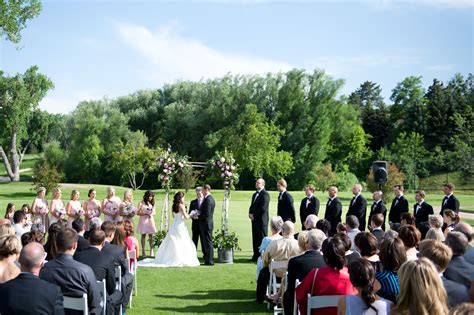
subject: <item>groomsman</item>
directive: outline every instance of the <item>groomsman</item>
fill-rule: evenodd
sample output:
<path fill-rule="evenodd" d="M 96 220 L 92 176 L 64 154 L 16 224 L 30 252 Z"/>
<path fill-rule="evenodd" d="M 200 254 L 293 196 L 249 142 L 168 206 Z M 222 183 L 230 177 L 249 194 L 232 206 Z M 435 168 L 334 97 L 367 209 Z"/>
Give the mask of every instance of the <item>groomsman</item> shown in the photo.
<path fill-rule="evenodd" d="M 400 217 L 402 213 L 410 212 L 409 211 L 409 207 L 408 202 L 404 196 L 403 191 L 404 193 L 404 189 L 402 185 L 394 185 L 393 188 L 393 192 L 394 190 L 395 197 L 392 202 L 389 215 L 389 223 L 400 223 Z"/>
<path fill-rule="evenodd" d="M 364 232 L 366 225 L 366 220 L 367 200 L 361 195 L 362 187 L 360 184 L 354 184 L 353 189 L 352 187 L 352 192 L 354 196 L 351 201 L 346 216 L 346 221 L 348 216 L 353 215 L 357 217 L 359 221 L 359 229 Z"/>
<path fill-rule="evenodd" d="M 268 208 L 270 200 L 269 194 L 265 189 L 265 183 L 264 179 L 260 178 L 256 182 L 256 192 L 253 194 L 251 204 L 249 208 L 249 219 L 251 220 L 252 228 L 253 254 L 252 258 L 250 260 L 256 262 L 260 255 L 259 250 L 263 238 L 267 236 L 268 226 Z"/>
<path fill-rule="evenodd" d="M 423 190 L 420 190 L 416 191 L 415 196 L 416 203 L 414 206 L 414 213 L 416 225 L 419 226 L 419 224 L 423 222 L 427 222 L 428 220 L 429 215 L 430 215 L 434 214 L 433 207 L 427 203 L 425 201 L 425 193 Z"/>
<path fill-rule="evenodd" d="M 306 186 L 305 187 L 305 191 L 306 197 L 301 201 L 299 213 L 300 213 L 300 218 L 302 226 L 302 230 L 305 230 L 305 224 L 304 224 L 308 215 L 313 214 L 317 216 L 318 216 L 320 204 L 319 200 L 314 196 L 314 193 L 315 189 L 313 185 L 308 185 Z"/>
<path fill-rule="evenodd" d="M 382 195 L 383 195 L 382 191 L 375 191 L 373 194 L 373 198 L 374 202 L 372 206 L 371 205 L 371 209 L 369 217 L 368 222 L 371 222 L 371 216 L 377 213 L 381 213 L 384 217 L 383 223 L 382 226 L 382 230 L 386 231 L 385 230 L 386 212 L 387 212 L 386 207 L 382 199 Z"/>
<path fill-rule="evenodd" d="M 338 188 L 334 186 L 330 186 L 328 190 L 329 199 L 326 206 L 325 219 L 329 221 L 331 225 L 331 228 L 329 232 L 328 236 L 333 236 L 336 232 L 337 225 L 341 222 L 342 208 L 342 204 L 337 196 Z"/>
<path fill-rule="evenodd" d="M 202 187 L 196 187 L 195 189 L 196 195 L 196 199 L 192 200 L 190 204 L 189 211 L 192 212 L 193 210 L 197 212 L 192 217 L 192 239 L 196 247 L 197 248 L 200 235 L 199 222 L 198 216 L 203 199 Z M 201 242 L 201 247 L 202 249 L 203 245 Z"/>
<path fill-rule="evenodd" d="M 278 202 L 277 209 L 277 215 L 281 217 L 285 221 L 290 221 L 295 223 L 295 211 L 293 203 L 293 198 L 287 191 L 287 183 L 284 179 L 280 179 L 277 183 L 277 189 L 279 192 Z"/>
<path fill-rule="evenodd" d="M 457 213 L 459 212 L 460 205 L 459 201 L 454 195 L 454 185 L 449 183 L 443 185 L 443 191 L 445 194 L 445 196 L 442 202 L 441 207 L 440 215 L 443 215 L 444 211 L 444 210 L 448 209 L 452 210 Z"/>

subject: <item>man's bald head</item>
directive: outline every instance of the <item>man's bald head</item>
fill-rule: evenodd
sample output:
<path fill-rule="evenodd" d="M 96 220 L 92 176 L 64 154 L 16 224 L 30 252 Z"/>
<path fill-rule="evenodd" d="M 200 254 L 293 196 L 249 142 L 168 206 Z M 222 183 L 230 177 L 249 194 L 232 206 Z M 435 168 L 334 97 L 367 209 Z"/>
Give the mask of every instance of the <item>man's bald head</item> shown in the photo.
<path fill-rule="evenodd" d="M 0 225 L 10 224 L 10 220 L 8 219 L 3 218 L 1 219 L 0 220 Z"/>
<path fill-rule="evenodd" d="M 40 243 L 32 242 L 23 247 L 21 251 L 19 261 L 22 271 L 35 273 L 35 271 L 39 271 L 41 269 L 41 265 L 45 258 L 45 252 L 43 247 Z"/>

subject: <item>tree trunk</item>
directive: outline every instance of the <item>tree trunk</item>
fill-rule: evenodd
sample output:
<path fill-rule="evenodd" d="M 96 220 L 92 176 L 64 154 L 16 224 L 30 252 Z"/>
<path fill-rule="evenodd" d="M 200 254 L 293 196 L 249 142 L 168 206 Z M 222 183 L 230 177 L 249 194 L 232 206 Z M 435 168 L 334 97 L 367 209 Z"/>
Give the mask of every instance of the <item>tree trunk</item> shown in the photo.
<path fill-rule="evenodd" d="M 15 128 L 12 133 L 12 136 L 10 144 L 10 154 L 11 161 L 1 145 L 0 146 L 0 156 L 2 159 L 8 176 L 12 182 L 20 182 L 20 165 L 21 161 L 16 148 L 16 142 L 17 136 Z"/>

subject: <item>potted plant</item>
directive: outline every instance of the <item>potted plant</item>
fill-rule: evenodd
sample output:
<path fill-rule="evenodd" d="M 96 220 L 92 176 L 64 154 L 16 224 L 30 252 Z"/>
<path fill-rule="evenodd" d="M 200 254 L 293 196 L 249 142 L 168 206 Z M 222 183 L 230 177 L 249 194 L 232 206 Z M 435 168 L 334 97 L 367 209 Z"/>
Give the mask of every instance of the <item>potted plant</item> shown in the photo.
<path fill-rule="evenodd" d="M 235 232 L 230 233 L 226 233 L 222 230 L 217 230 L 214 235 L 213 242 L 213 247 L 218 250 L 218 263 L 233 263 L 233 256 L 234 250 L 240 250 L 241 248 L 239 247 L 238 238 Z"/>

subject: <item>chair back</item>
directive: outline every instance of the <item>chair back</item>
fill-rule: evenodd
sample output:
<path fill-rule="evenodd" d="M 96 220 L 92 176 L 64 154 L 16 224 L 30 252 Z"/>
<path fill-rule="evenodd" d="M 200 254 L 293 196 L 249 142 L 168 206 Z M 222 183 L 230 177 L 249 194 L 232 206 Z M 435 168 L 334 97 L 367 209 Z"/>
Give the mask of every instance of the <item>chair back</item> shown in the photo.
<path fill-rule="evenodd" d="M 136 270 L 137 266 L 136 250 L 129 250 L 128 253 L 128 265 L 130 273 L 134 274 Z"/>
<path fill-rule="evenodd" d="M 89 314 L 88 309 L 87 299 L 87 295 L 85 292 L 82 297 L 70 297 L 64 296 L 63 299 L 64 297 L 63 305 L 65 309 L 75 310 L 80 311 L 82 311 L 84 315 L 88 315 Z"/>
<path fill-rule="evenodd" d="M 121 283 L 122 279 L 121 272 L 121 266 L 116 266 L 115 269 L 115 276 L 116 286 L 116 290 L 121 291 Z"/>
<path fill-rule="evenodd" d="M 269 290 L 268 290 L 270 294 L 273 294 L 277 292 L 281 284 L 277 282 L 277 277 L 275 273 L 275 270 L 280 269 L 287 269 L 288 261 L 289 260 L 286 260 L 276 261 L 272 259 L 270 263 L 270 267 L 269 269 L 270 273 L 269 286 Z"/>
<path fill-rule="evenodd" d="M 102 300 L 101 303 L 102 308 L 103 312 L 103 315 L 106 315 L 106 303 L 107 299 L 106 286 L 106 280 L 104 279 L 101 281 L 97 281 L 97 287 L 100 294 Z"/>
<path fill-rule="evenodd" d="M 330 295 L 312 296 L 309 294 L 307 294 L 307 314 L 311 314 L 311 310 L 313 309 L 317 309 L 331 307 L 337 307 L 339 298 L 343 296 L 344 295 Z"/>
<path fill-rule="evenodd" d="M 294 315 L 298 315 L 299 314 L 298 303 L 297 305 L 296 294 L 296 289 L 300 284 L 299 278 L 295 280 L 295 285 L 294 300 L 293 313 Z"/>

